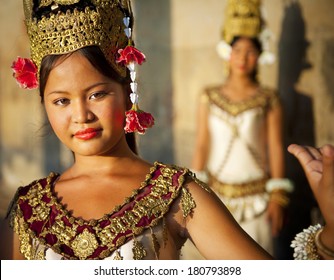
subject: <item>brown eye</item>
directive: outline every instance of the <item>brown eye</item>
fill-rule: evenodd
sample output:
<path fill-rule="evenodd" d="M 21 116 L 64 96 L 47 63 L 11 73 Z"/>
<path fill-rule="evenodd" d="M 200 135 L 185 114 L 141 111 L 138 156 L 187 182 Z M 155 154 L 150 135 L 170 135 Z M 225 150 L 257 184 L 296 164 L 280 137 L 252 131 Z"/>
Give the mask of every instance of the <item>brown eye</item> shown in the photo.
<path fill-rule="evenodd" d="M 93 93 L 92 95 L 90 95 L 89 99 L 92 100 L 103 98 L 106 94 L 106 92 L 97 92 Z"/>
<path fill-rule="evenodd" d="M 56 105 L 62 106 L 66 105 L 70 103 L 69 99 L 65 98 L 60 98 L 56 100 L 52 103 Z"/>

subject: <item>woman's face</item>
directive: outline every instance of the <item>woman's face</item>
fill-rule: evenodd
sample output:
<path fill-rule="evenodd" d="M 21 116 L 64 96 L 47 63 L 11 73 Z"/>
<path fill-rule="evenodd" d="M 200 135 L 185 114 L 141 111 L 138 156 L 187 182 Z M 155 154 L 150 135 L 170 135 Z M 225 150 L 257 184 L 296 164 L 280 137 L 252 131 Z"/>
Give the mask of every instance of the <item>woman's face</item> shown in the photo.
<path fill-rule="evenodd" d="M 259 51 L 251 40 L 247 38 L 240 38 L 233 44 L 232 49 L 230 60 L 230 66 L 231 74 L 234 74 L 244 76 L 249 76 L 254 72 L 256 68 L 259 55 Z"/>
<path fill-rule="evenodd" d="M 104 155 L 112 153 L 125 140 L 124 133 L 124 122 L 126 106 L 125 96 L 122 85 L 99 73 L 84 56 L 75 53 L 64 59 L 60 59 L 50 73 L 45 88 L 44 94 L 46 111 L 51 125 L 58 138 L 71 150 L 77 155 Z"/>

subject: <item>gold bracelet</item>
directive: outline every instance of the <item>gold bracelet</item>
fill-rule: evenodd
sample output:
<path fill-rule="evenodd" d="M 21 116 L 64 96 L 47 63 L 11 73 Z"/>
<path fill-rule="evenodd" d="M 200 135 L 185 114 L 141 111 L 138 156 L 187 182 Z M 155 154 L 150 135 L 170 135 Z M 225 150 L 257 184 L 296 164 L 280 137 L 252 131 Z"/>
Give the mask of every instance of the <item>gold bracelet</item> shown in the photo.
<path fill-rule="evenodd" d="M 315 236 L 315 244 L 318 250 L 322 253 L 334 259 L 334 251 L 330 249 L 324 245 L 320 238 L 320 234 L 322 233 L 323 229 L 324 228 L 322 228 L 318 230 Z"/>
<path fill-rule="evenodd" d="M 290 201 L 288 196 L 284 193 L 276 191 L 273 191 L 270 196 L 270 200 L 273 201 L 283 207 L 287 207 Z"/>

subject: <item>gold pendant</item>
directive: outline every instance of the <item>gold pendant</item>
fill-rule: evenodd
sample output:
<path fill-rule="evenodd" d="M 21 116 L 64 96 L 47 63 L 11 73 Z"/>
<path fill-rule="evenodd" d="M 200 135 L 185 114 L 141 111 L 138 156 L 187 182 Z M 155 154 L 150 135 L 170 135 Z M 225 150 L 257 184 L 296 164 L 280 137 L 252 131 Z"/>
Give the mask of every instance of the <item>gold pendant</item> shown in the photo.
<path fill-rule="evenodd" d="M 136 240 L 135 239 L 134 244 L 132 249 L 133 253 L 133 259 L 136 260 L 140 260 L 144 258 L 147 254 L 147 253 L 144 247 L 141 242 L 140 242 Z"/>
<path fill-rule="evenodd" d="M 97 241 L 94 234 L 90 233 L 86 228 L 82 233 L 77 236 L 72 243 L 71 246 L 75 255 L 81 259 L 85 259 L 93 253 L 98 246 L 98 242 Z"/>

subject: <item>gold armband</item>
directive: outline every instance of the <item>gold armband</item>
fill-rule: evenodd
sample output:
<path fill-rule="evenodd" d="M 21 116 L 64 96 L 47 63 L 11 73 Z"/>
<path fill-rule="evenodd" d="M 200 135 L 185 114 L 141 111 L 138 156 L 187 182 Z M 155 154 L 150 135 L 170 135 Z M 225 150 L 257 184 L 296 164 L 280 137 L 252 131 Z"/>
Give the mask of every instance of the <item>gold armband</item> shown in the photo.
<path fill-rule="evenodd" d="M 334 259 L 334 251 L 327 247 L 323 244 L 320 238 L 320 236 L 323 230 L 323 228 L 321 228 L 316 232 L 314 241 L 317 248 L 320 253 L 330 257 Z"/>

